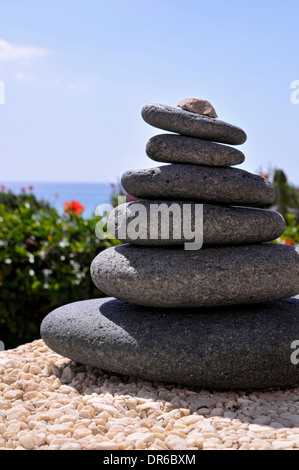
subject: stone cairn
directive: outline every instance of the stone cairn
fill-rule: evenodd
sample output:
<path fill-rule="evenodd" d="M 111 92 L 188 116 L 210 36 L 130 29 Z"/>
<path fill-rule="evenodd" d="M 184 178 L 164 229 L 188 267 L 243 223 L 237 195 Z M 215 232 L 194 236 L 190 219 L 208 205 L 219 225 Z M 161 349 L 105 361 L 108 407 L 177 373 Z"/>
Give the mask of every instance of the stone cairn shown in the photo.
<path fill-rule="evenodd" d="M 148 215 L 152 203 L 164 204 L 168 207 L 175 202 L 181 207 L 187 202 L 192 209 L 193 229 L 197 223 L 194 217 L 196 205 L 203 204 L 203 248 L 196 250 L 184 249 L 184 243 L 189 242 L 183 234 L 178 238 L 174 236 L 174 225 L 181 226 L 183 217 L 172 215 L 173 228 L 168 238 L 163 238 L 161 224 L 158 238 L 151 239 L 150 224 L 146 227 L 146 237 L 137 240 L 126 234 L 121 240 L 127 243 L 102 251 L 91 264 L 91 273 L 95 286 L 111 297 L 73 303 L 57 309 L 47 316 L 42 324 L 41 333 L 46 344 L 55 351 L 78 362 L 120 374 L 138 376 L 148 380 L 160 381 L 212 389 L 247 389 L 275 387 L 291 387 L 299 384 L 299 369 L 292 357 L 292 343 L 299 339 L 299 300 L 291 297 L 299 293 L 299 266 L 297 248 L 290 246 L 266 243 L 279 237 L 285 231 L 285 221 L 278 212 L 254 207 L 268 205 L 274 200 L 275 192 L 269 181 L 260 176 L 231 167 L 242 163 L 246 157 L 239 149 L 223 144 L 240 145 L 246 141 L 246 134 L 242 129 L 217 119 L 217 114 L 209 102 L 192 98 L 179 102 L 179 107 L 151 104 L 142 109 L 143 119 L 152 126 L 171 132 L 155 136 L 147 142 L 146 152 L 151 159 L 169 164 L 149 169 L 128 171 L 122 177 L 122 185 L 128 193 L 135 196 Z M 112 215 L 118 233 L 135 219 L 134 202 L 115 208 Z"/>

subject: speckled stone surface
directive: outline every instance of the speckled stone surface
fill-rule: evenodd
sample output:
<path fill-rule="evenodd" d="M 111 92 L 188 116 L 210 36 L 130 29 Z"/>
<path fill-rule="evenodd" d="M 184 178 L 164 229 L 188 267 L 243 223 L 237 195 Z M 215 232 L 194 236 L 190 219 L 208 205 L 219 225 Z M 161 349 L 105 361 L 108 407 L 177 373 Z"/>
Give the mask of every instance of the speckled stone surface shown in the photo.
<path fill-rule="evenodd" d="M 137 198 L 148 199 L 157 199 L 202 201 L 223 203 L 241 205 L 249 205 L 258 206 L 268 204 L 273 202 L 275 198 L 275 191 L 270 182 L 261 176 L 253 174 L 237 168 L 226 168 L 210 167 L 195 165 L 172 164 L 149 169 L 131 170 L 126 171 L 122 177 L 122 184 L 125 190 L 131 195 Z"/>
<path fill-rule="evenodd" d="M 112 211 L 108 220 L 108 227 L 123 242 L 145 245 L 181 245 L 187 242 L 194 241 L 194 236 L 190 239 L 189 230 L 194 233 L 196 225 L 198 227 L 200 222 L 199 217 L 195 215 L 195 203 L 171 201 L 147 201 L 141 200 L 120 205 Z M 273 240 L 279 237 L 284 233 L 286 226 L 284 217 L 277 212 L 269 210 L 239 207 L 229 207 L 203 204 L 203 244 L 242 244 L 263 242 Z M 162 211 L 167 208 L 162 226 L 167 228 L 165 236 L 161 230 L 161 218 L 158 212 L 154 212 L 152 208 L 158 204 Z M 184 215 L 191 213 L 191 218 L 185 230 L 183 224 Z M 154 232 L 150 230 L 151 224 L 158 226 L 157 237 L 153 238 Z M 144 235 L 140 229 L 141 220 L 146 228 Z M 167 211 L 173 207 L 173 212 L 169 211 L 169 217 Z M 134 233 L 141 235 L 136 238 Z M 144 207 L 144 212 L 139 211 Z M 136 229 L 136 223 L 140 224 Z"/>
<path fill-rule="evenodd" d="M 238 127 L 214 118 L 197 114 L 174 107 L 158 104 L 147 104 L 142 109 L 142 116 L 145 121 L 154 127 L 184 135 L 217 142 L 225 143 L 233 145 L 239 145 L 244 143 L 247 138 L 246 133 Z"/>
<path fill-rule="evenodd" d="M 299 337 L 299 301 L 295 299 L 252 305 L 234 306 L 210 309 L 178 309 L 169 310 L 140 307 L 113 299 L 96 299 L 69 304 L 54 311 L 46 317 L 41 326 L 41 335 L 46 344 L 56 352 L 78 362 L 125 375 L 139 376 L 149 380 L 183 384 L 209 389 L 250 389 L 278 387 L 292 387 L 299 384 L 299 365 L 291 364 L 291 343 Z"/>
<path fill-rule="evenodd" d="M 127 301 L 146 306 L 167 307 L 196 307 L 251 303 L 285 298 L 299 293 L 299 254 L 296 248 L 291 246 L 267 244 L 247 245 L 228 247 L 205 248 L 195 251 L 187 251 L 182 247 L 145 247 L 127 244 L 109 248 L 100 253 L 93 261 L 91 265 L 91 275 L 96 286 L 106 294 Z"/>
<path fill-rule="evenodd" d="M 210 166 L 231 166 L 240 164 L 244 162 L 245 158 L 244 154 L 238 149 L 228 146 L 195 138 L 182 136 L 174 134 L 161 134 L 153 137 L 149 140 L 146 146 L 146 153 L 153 161 L 172 163 L 186 163 Z"/>

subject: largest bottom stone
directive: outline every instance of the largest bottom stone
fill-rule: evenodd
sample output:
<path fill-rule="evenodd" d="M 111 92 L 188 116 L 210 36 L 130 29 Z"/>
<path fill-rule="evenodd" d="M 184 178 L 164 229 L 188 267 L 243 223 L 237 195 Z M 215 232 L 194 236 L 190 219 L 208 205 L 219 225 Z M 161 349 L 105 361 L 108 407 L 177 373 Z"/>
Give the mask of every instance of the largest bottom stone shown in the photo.
<path fill-rule="evenodd" d="M 276 387 L 291 387 L 299 384 L 299 367 L 291 362 L 291 354 L 296 360 L 296 350 L 291 349 L 292 342 L 299 339 L 299 301 L 295 298 L 261 304 L 200 309 L 165 309 L 141 307 L 111 298 L 91 300 L 73 303 L 55 310 L 44 319 L 41 329 L 42 338 L 48 346 L 56 352 L 78 362 L 125 375 L 139 376 L 145 379 L 213 389 L 247 389 Z"/>

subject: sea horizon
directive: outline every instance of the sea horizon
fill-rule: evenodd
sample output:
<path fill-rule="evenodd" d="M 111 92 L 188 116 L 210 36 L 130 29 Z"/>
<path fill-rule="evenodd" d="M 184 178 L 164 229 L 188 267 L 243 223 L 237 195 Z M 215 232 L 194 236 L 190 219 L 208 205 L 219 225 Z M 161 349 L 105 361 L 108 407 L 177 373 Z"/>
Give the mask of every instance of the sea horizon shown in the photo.
<path fill-rule="evenodd" d="M 11 189 L 14 193 L 19 194 L 23 192 L 22 187 L 28 193 L 32 192 L 39 199 L 45 200 L 55 207 L 60 214 L 62 214 L 64 210 L 64 202 L 70 202 L 77 199 L 84 207 L 83 217 L 89 217 L 93 215 L 97 206 L 103 203 L 110 203 L 113 192 L 113 188 L 110 183 L 106 182 L 58 182 L 52 181 L 50 182 L 17 180 L 13 181 L 9 180 L 1 180 L 0 184 L 5 186 L 7 190 Z M 33 190 L 29 190 L 29 186 L 33 186 Z"/>

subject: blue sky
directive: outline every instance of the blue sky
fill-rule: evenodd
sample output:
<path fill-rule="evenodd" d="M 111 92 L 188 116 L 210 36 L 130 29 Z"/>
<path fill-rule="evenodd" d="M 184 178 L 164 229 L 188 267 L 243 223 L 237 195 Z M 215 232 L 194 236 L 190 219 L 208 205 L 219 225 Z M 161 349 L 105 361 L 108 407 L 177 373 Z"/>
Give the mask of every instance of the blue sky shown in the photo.
<path fill-rule="evenodd" d="M 182 99 L 191 96 L 209 99 L 215 107 L 220 119 L 239 125 L 247 132 L 248 140 L 241 148 L 247 156 L 243 168 L 256 173 L 261 166 L 265 171 L 269 166 L 284 168 L 292 182 L 299 185 L 299 159 L 298 142 L 299 106 L 291 103 L 291 82 L 299 79 L 298 54 L 299 42 L 298 23 L 299 5 L 297 1 L 260 1 L 242 2 L 235 0 L 217 1 L 185 0 L 117 0 L 108 2 L 100 0 L 11 0 L 7 2 L 0 0 L 0 79 L 5 83 L 6 101 L 0 108 L 1 137 L 0 142 L 1 180 L 101 182 L 117 180 L 126 169 L 156 166 L 145 154 L 146 140 L 160 131 L 145 124 L 140 115 L 142 105 L 152 102 L 175 105 Z"/>

